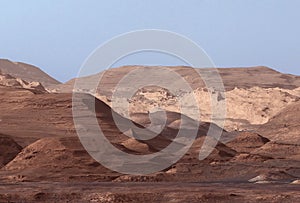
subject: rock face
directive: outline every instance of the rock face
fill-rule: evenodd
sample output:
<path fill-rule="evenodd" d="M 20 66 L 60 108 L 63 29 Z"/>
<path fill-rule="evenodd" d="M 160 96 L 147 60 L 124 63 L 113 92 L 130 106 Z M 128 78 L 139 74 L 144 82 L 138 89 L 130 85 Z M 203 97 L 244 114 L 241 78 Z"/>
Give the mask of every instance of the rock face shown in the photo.
<path fill-rule="evenodd" d="M 290 175 L 285 172 L 281 171 L 278 171 L 274 172 L 269 172 L 261 174 L 247 181 L 254 183 L 270 183 L 275 182 L 279 180 L 283 181 L 284 180 L 291 181 L 289 180 L 296 178 L 291 175 Z"/>
<path fill-rule="evenodd" d="M 225 92 L 226 104 L 226 111 L 225 130 L 251 130 L 258 125 L 266 123 L 284 108 L 293 103 L 300 101 L 296 90 L 290 90 L 289 93 L 280 88 L 269 88 L 254 87 L 247 89 L 241 89 L 237 88 Z M 212 109 L 211 106 L 211 93 L 204 89 L 197 89 L 190 93 L 186 93 L 178 97 L 171 94 L 166 90 L 161 88 L 151 89 L 147 88 L 137 92 L 132 99 L 129 100 L 129 112 L 131 113 L 131 117 L 138 113 L 145 113 L 149 111 L 155 111 L 157 109 L 162 109 L 170 111 L 179 112 L 180 114 L 180 99 L 185 100 L 194 95 L 196 97 L 201 114 L 200 121 L 211 122 Z M 124 115 L 122 108 L 122 104 L 121 102 L 118 108 L 118 104 L 114 104 L 115 110 Z M 111 100 L 106 102 L 111 105 Z"/>
<path fill-rule="evenodd" d="M 290 104 L 299 100 L 299 95 L 300 77 L 281 73 L 266 67 L 260 66 L 259 67 L 243 68 L 219 68 L 218 70 L 223 81 L 226 92 L 225 91 L 226 104 L 227 108 L 225 126 L 225 130 L 251 130 L 256 129 L 256 125 L 260 125 L 265 123 L 279 112 Z M 135 95 L 129 100 L 130 109 L 129 114 L 152 112 L 156 109 L 163 109 L 169 111 L 180 112 L 180 100 L 188 101 L 191 96 L 195 95 L 198 103 L 202 118 L 198 118 L 199 121 L 211 122 L 212 109 L 211 106 L 211 98 L 212 94 L 205 86 L 203 81 L 197 72 L 202 72 L 209 71 L 209 69 L 197 69 L 189 67 L 179 66 L 177 67 L 166 67 L 182 76 L 190 85 L 193 89 L 193 92 L 181 92 L 176 95 L 161 87 L 146 87 L 137 91 Z M 113 90 L 120 80 L 131 71 L 145 67 L 139 66 L 125 66 L 123 67 L 110 69 L 97 75 L 80 78 L 79 82 L 88 84 L 101 78 L 98 89 L 94 89 L 89 92 L 95 96 L 111 105 L 111 99 Z M 50 91 L 58 92 L 71 92 L 75 81 L 74 79 L 66 83 L 57 86 Z M 123 109 L 116 104 L 113 108 L 120 114 L 125 115 Z M 170 84 L 177 83 L 166 75 L 166 80 L 170 80 Z M 86 90 L 75 90 L 83 92 Z M 193 107 L 189 110 L 193 112 Z M 156 67 L 148 67 L 153 69 Z M 127 91 L 125 89 L 120 91 Z"/>
<path fill-rule="evenodd" d="M 16 78 L 8 74 L 4 74 L 0 72 L 0 85 L 10 87 L 18 88 L 22 88 L 26 89 L 31 90 L 36 93 L 43 93 L 47 92 L 45 88 L 44 88 L 40 82 L 27 82 L 19 78 Z"/>
<path fill-rule="evenodd" d="M 0 71 L 4 74 L 8 74 L 16 78 L 19 78 L 30 83 L 31 82 L 37 82 L 41 83 L 44 87 L 48 87 L 52 85 L 56 85 L 60 84 L 60 82 L 49 76 L 49 75 L 42 71 L 38 68 L 32 65 L 27 64 L 19 62 L 13 62 L 6 59 L 0 59 Z"/>

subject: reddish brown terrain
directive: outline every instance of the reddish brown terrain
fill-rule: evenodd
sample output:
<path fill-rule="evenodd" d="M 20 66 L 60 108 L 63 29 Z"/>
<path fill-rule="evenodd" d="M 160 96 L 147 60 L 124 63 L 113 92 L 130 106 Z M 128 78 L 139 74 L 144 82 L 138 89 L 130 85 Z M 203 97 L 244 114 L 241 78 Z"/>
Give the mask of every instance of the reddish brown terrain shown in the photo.
<path fill-rule="evenodd" d="M 210 155 L 202 161 L 198 159 L 200 149 L 205 139 L 214 140 L 213 136 L 206 135 L 210 125 L 219 128 L 209 120 L 199 121 L 180 114 L 164 96 L 164 91 L 157 89 L 144 91 L 143 98 L 139 95 L 132 99 L 132 109 L 130 117 L 124 117 L 121 113 L 111 108 L 110 98 L 111 90 L 124 74 L 137 66 L 112 69 L 106 72 L 103 83 L 105 91 L 92 95 L 85 92 L 78 93 L 83 108 L 91 110 L 95 108 L 97 120 L 107 139 L 117 148 L 127 153 L 139 155 L 154 153 L 168 146 L 174 139 L 180 127 L 180 123 L 184 123 L 182 129 L 186 132 L 198 122 L 196 139 L 187 153 L 176 163 L 164 170 L 146 175 L 128 175 L 109 170 L 93 159 L 85 150 L 78 138 L 73 120 L 72 109 L 72 81 L 58 86 L 55 81 L 48 79 L 43 81 L 22 77 L 22 83 L 17 73 L 5 73 L 4 63 L 2 61 L 0 79 L 0 148 L 0 202 L 279 202 L 300 202 L 300 130 L 299 117 L 300 109 L 299 96 L 300 76 L 286 75 L 265 67 L 229 69 L 220 69 L 229 100 L 228 110 L 230 118 L 228 124 Z M 134 135 L 139 133 L 139 128 L 147 127 L 151 123 L 147 109 L 150 99 L 166 109 L 167 121 L 162 131 L 154 138 L 146 140 L 128 137 L 120 131 L 114 122 L 113 116 L 117 116 L 121 125 Z M 177 71 L 190 80 L 199 97 L 206 97 L 199 80 L 188 77 L 194 69 L 186 67 L 176 67 Z M 158 127 L 161 118 L 159 112 L 150 112 Z M 134 121 L 135 127 L 126 125 L 130 120 Z M 28 85 L 34 81 L 39 81 L 39 85 Z"/>
<path fill-rule="evenodd" d="M 28 82 L 39 82 L 45 87 L 56 85 L 60 84 L 60 82 L 50 76 L 37 67 L 35 66 L 20 62 L 13 62 L 9 60 L 5 59 L 0 59 L 0 71 L 4 74 L 8 74 L 16 78 L 20 78 Z"/>

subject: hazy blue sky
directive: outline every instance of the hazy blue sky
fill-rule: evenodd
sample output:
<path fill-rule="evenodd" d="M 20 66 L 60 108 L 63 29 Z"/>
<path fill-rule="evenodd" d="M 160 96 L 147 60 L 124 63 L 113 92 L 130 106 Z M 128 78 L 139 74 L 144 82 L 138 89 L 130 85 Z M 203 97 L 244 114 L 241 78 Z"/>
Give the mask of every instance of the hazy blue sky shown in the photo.
<path fill-rule="evenodd" d="M 75 77 L 81 65 L 89 54 L 102 43 L 117 35 L 130 31 L 140 29 L 161 29 L 173 31 L 188 37 L 200 45 L 210 56 L 217 66 L 228 67 L 265 65 L 281 71 L 300 75 L 300 0 L 294 0 L 149 0 L 52 0 L 44 1 L 36 0 L 0 0 L 0 58 L 6 58 L 16 61 L 22 61 L 36 65 L 54 77 L 62 81 Z M 146 54 L 135 57 L 131 57 L 117 65 L 128 63 L 133 64 L 149 63 L 167 65 L 175 65 L 181 62 L 164 56 Z"/>

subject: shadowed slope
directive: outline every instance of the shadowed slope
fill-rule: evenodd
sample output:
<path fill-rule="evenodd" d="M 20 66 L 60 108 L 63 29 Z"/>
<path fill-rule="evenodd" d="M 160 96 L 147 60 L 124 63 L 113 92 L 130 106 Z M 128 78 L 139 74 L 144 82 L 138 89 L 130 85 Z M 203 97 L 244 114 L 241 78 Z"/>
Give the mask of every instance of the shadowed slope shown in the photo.
<path fill-rule="evenodd" d="M 0 134 L 0 168 L 5 165 L 13 159 L 22 149 L 22 147 L 15 142 L 11 137 L 6 135 Z"/>

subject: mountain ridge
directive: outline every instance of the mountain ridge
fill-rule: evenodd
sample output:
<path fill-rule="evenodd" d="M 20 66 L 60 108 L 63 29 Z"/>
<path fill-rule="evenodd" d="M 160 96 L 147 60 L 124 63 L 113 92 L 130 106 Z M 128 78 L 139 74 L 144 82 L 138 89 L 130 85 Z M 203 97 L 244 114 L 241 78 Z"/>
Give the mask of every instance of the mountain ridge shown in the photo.
<path fill-rule="evenodd" d="M 14 62 L 7 59 L 0 59 L 0 71 L 4 74 L 8 74 L 14 77 L 19 78 L 28 82 L 40 82 L 43 86 L 48 87 L 52 85 L 56 85 L 60 84 L 60 82 L 52 77 L 36 66 L 21 62 Z"/>
<path fill-rule="evenodd" d="M 239 67 L 233 68 L 216 68 L 220 75 L 223 81 L 224 85 L 226 91 L 234 89 L 235 87 L 242 88 L 250 88 L 256 86 L 264 88 L 279 87 L 279 88 L 292 89 L 298 88 L 300 85 L 300 76 L 289 74 L 285 74 L 265 66 L 256 66 L 254 67 L 247 67 L 243 68 Z M 79 78 L 74 78 L 64 83 L 57 85 L 52 86 L 51 90 L 55 92 L 72 92 L 73 87 L 76 79 L 80 79 L 80 81 L 87 82 L 94 80 L 98 80 L 101 75 L 101 81 L 99 85 L 103 86 L 103 88 L 108 90 L 101 93 L 110 98 L 113 87 L 114 88 L 113 84 L 117 84 L 121 79 L 124 76 L 133 70 L 144 67 L 163 67 L 170 68 L 170 70 L 173 70 L 183 77 L 190 85 L 193 89 L 201 87 L 205 87 L 205 85 L 199 74 L 195 74 L 194 70 L 195 71 L 200 71 L 208 69 L 195 68 L 186 66 L 141 66 L 136 65 L 132 66 L 124 66 L 108 69 L 99 73 Z"/>

